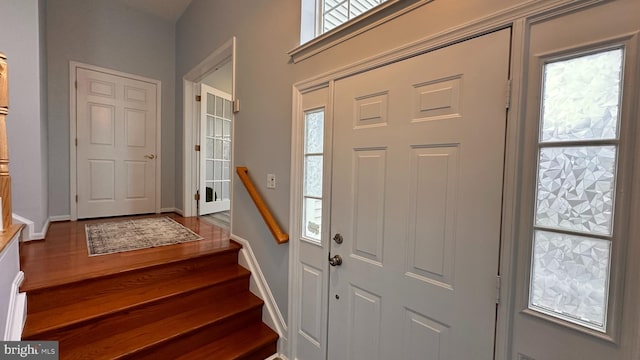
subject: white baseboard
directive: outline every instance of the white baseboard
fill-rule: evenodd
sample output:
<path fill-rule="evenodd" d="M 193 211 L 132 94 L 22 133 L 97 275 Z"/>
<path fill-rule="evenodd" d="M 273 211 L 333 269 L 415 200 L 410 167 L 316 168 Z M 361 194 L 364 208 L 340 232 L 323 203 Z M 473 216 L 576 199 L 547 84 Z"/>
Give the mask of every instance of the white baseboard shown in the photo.
<path fill-rule="evenodd" d="M 20 216 L 13 212 L 12 216 L 13 220 L 17 222 L 25 225 L 25 228 L 22 233 L 22 241 L 40 240 L 45 238 L 48 228 L 50 224 L 50 220 L 48 218 L 40 232 L 36 232 L 35 226 L 34 222 L 26 218 Z"/>
<path fill-rule="evenodd" d="M 24 278 L 24 274 L 22 271 L 18 271 L 11 285 L 11 292 L 9 302 L 9 308 L 7 321 L 5 331 L 5 336 L 4 341 L 20 341 L 26 318 L 26 293 L 19 293 L 19 288 Z"/>
<path fill-rule="evenodd" d="M 180 209 L 176 208 L 161 208 L 160 211 L 162 213 L 174 212 L 182 216 L 183 216 L 184 212 Z"/>
<path fill-rule="evenodd" d="M 251 272 L 251 280 L 250 288 L 253 293 L 264 301 L 263 322 L 273 329 L 279 336 L 278 347 L 278 351 L 282 352 L 287 349 L 288 335 L 287 325 L 279 309 L 263 273 L 248 241 L 236 235 L 231 234 L 231 239 L 241 244 L 244 248 L 240 251 L 239 264 L 245 267 Z M 279 355 L 282 359 L 286 360 L 286 357 Z"/>
<path fill-rule="evenodd" d="M 50 222 L 55 222 L 70 221 L 71 219 L 70 215 L 62 215 L 58 216 L 50 216 L 49 219 Z"/>

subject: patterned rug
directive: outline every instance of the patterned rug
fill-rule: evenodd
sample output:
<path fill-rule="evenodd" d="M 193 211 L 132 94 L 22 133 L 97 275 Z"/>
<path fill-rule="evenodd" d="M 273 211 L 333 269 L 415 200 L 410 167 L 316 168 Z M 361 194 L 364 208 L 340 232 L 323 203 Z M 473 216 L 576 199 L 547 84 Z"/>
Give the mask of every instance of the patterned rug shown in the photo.
<path fill-rule="evenodd" d="M 85 226 L 87 245 L 89 252 L 89 256 L 101 255 L 134 250 L 168 245 L 197 240 L 201 240 L 202 237 L 168 217 L 156 217 L 152 218 L 134 219 L 110 222 L 87 224 Z"/>

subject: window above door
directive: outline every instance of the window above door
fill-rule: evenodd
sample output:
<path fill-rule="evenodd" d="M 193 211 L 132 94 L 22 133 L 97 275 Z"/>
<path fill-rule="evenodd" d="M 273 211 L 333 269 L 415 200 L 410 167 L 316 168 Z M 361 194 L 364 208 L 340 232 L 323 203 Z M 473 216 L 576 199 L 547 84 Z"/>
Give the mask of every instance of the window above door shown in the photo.
<path fill-rule="evenodd" d="M 294 62 L 298 62 L 390 20 L 434 0 L 305 0 L 301 0 L 301 18 L 300 45 L 288 52 Z"/>

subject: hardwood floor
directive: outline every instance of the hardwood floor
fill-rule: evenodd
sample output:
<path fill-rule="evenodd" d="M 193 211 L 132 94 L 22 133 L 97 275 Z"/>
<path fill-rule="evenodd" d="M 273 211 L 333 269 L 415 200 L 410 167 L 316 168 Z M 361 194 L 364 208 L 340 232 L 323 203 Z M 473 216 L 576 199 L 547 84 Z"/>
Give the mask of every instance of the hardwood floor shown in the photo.
<path fill-rule="evenodd" d="M 225 250 L 230 246 L 229 233 L 227 229 L 220 228 L 196 217 L 185 218 L 173 213 L 165 214 L 122 217 L 51 223 L 45 240 L 20 243 L 20 257 L 21 267 L 26 276 L 21 288 L 21 292 L 89 278 L 98 277 L 140 267 L 148 266 L 191 257 L 201 254 L 212 253 Z M 158 216 L 168 216 L 202 236 L 203 240 L 179 244 L 112 254 L 89 257 L 87 247 L 85 233 L 85 224 L 145 217 L 156 217 Z"/>
<path fill-rule="evenodd" d="M 250 272 L 237 263 L 241 245 L 229 240 L 229 232 L 197 218 L 183 218 L 175 214 L 151 216 L 168 216 L 201 235 L 205 239 L 178 244 L 106 255 L 88 256 L 84 227 L 88 223 L 110 221 L 114 218 L 52 224 L 45 240 L 21 244 L 21 261 L 26 280 L 20 289 L 27 293 L 27 319 L 23 333 L 23 340 L 55 340 L 59 342 L 61 360 L 136 359 L 212 359 L 263 360 L 276 352 L 278 335 L 262 322 L 263 301 L 249 291 Z"/>

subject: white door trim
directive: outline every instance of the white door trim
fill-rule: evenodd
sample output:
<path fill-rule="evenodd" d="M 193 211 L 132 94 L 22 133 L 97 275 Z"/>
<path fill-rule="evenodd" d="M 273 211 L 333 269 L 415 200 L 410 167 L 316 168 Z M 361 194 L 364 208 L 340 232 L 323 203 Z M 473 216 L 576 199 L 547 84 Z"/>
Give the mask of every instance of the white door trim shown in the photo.
<path fill-rule="evenodd" d="M 199 144 L 198 132 L 199 124 L 199 114 L 195 100 L 196 90 L 196 84 L 217 67 L 231 58 L 232 66 L 232 86 L 231 97 L 235 101 L 236 38 L 232 37 L 184 75 L 182 84 L 183 88 L 183 188 L 183 217 L 197 216 L 197 202 L 194 198 L 199 182 L 195 172 L 198 167 L 198 155 L 195 151 L 195 145 Z M 232 170 L 235 171 L 234 162 L 234 122 L 232 122 L 231 165 Z M 231 181 L 230 193 L 231 207 L 231 221 L 233 221 L 233 181 Z"/>
<path fill-rule="evenodd" d="M 291 176 L 291 189 L 290 193 L 291 209 L 290 229 L 296 229 L 300 220 L 300 207 L 295 203 L 302 179 L 294 174 L 300 174 L 299 153 L 302 139 L 299 129 L 302 95 L 306 92 L 328 85 L 336 80 L 398 61 L 490 32 L 508 27 L 512 27 L 512 47 L 511 70 L 512 77 L 510 103 L 507 120 L 506 151 L 504 174 L 503 220 L 499 270 L 502 285 L 499 292 L 500 300 L 496 328 L 495 360 L 509 360 L 511 349 L 511 326 L 516 294 L 512 291 L 517 279 L 512 275 L 516 270 L 516 241 L 518 232 L 517 213 L 519 198 L 519 179 L 518 166 L 522 151 L 521 147 L 523 119 L 523 80 L 525 49 L 528 39 L 528 27 L 532 21 L 538 21 L 546 16 L 556 15 L 575 11 L 602 3 L 608 0 L 558 0 L 546 2 L 531 0 L 418 40 L 325 73 L 298 82 L 293 85 L 293 94 Z M 299 260 L 299 247 L 294 238 L 290 243 L 289 274 L 289 326 L 291 334 L 296 334 L 299 330 L 296 321 L 300 317 L 299 309 L 294 309 L 295 297 L 300 294 L 292 288 L 292 284 L 298 284 L 299 277 L 294 266 Z M 289 354 L 293 354 L 296 347 L 296 336 L 291 335 L 289 342 Z M 640 356 L 640 344 L 633 351 L 635 356 Z"/>
<path fill-rule="evenodd" d="M 158 159 L 156 166 L 155 212 L 159 214 L 161 207 L 161 165 L 162 161 L 161 150 L 161 110 L 162 106 L 161 95 L 161 81 L 154 79 L 97 66 L 74 61 L 69 61 L 69 71 L 70 127 L 69 147 L 70 151 L 70 192 L 69 196 L 70 206 L 70 220 L 78 220 L 76 197 L 77 193 L 77 149 L 76 145 L 77 121 L 76 107 L 77 103 L 76 94 L 77 69 L 80 68 L 112 75 L 155 84 L 157 89 L 156 98 L 156 148 L 155 152 Z"/>

